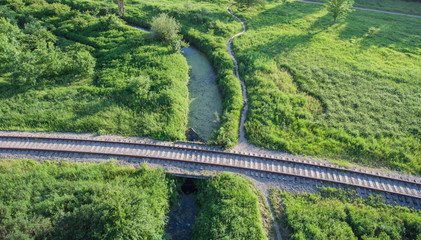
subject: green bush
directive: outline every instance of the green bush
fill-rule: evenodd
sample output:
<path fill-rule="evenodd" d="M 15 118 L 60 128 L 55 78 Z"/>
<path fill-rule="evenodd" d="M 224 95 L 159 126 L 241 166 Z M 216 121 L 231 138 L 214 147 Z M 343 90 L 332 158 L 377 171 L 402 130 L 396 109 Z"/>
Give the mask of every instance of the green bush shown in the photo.
<path fill-rule="evenodd" d="M 38 162 L 26 160 L 17 160 L 13 161 L 1 160 L 0 165 L 0 186 L 2 190 L 0 194 L 0 239 L 7 239 L 151 239 L 161 239 L 164 235 L 164 228 L 167 220 L 166 215 L 169 209 L 169 200 L 174 190 L 174 181 L 167 177 L 162 170 L 150 170 L 144 166 L 138 169 L 131 167 L 117 167 L 114 163 L 98 164 L 75 164 L 63 162 Z"/>
<path fill-rule="evenodd" d="M 276 216 L 283 226 L 290 229 L 290 239 L 417 239 L 421 238 L 421 213 L 416 210 L 397 206 L 387 205 L 381 197 L 375 197 L 371 196 L 367 199 L 361 198 L 353 191 L 332 188 L 320 187 L 321 194 L 292 194 L 271 189 L 270 198 L 275 210 Z"/>
<path fill-rule="evenodd" d="M 165 13 L 160 14 L 160 15 L 153 18 L 151 24 L 151 31 L 156 35 L 157 39 L 170 43 L 180 40 L 181 37 L 179 36 L 180 26 L 176 21 L 174 18 L 170 17 Z"/>
<path fill-rule="evenodd" d="M 0 31 L 0 37 L 3 43 L 0 51 L 2 55 L 0 63 L 5 71 L 10 73 L 9 79 L 13 84 L 20 85 L 35 85 L 41 83 L 49 83 L 73 81 L 82 78 L 92 77 L 94 73 L 95 60 L 88 51 L 83 51 L 76 52 L 72 51 L 63 51 L 54 44 L 57 42 L 57 37 L 43 27 L 39 21 L 33 20 L 25 24 L 24 30 L 20 30 L 16 25 L 5 19 L 1 19 L 2 23 L 2 28 Z"/>
<path fill-rule="evenodd" d="M 198 191 L 197 200 L 200 208 L 193 231 L 193 235 L 194 239 L 202 240 L 213 239 L 257 239 L 255 240 L 267 239 L 264 233 L 258 203 L 258 198 L 251 188 L 249 183 L 246 179 L 227 173 L 215 177 L 201 182 L 198 187 Z"/>

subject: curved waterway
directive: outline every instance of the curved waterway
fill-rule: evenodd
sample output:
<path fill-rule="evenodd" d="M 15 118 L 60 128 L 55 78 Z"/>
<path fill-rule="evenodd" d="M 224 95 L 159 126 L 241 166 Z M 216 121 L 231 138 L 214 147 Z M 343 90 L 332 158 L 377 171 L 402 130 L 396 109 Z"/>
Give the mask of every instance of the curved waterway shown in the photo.
<path fill-rule="evenodd" d="M 187 48 L 183 48 L 183 54 L 186 58 L 188 63 L 191 68 L 189 85 L 188 86 L 190 99 L 188 127 L 193 129 L 206 143 L 209 140 L 212 134 L 217 128 L 219 124 L 219 117 L 221 114 L 223 109 L 222 104 L 222 97 L 217 86 L 215 71 L 205 55 L 194 47 L 191 46 Z M 149 30 L 136 26 L 132 26 L 143 31 L 150 32 Z"/>

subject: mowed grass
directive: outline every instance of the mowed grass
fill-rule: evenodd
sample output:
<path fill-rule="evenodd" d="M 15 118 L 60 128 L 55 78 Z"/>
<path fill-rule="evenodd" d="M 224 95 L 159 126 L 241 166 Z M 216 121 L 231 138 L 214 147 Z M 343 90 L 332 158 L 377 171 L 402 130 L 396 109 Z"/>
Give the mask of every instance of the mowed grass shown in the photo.
<path fill-rule="evenodd" d="M 421 19 L 356 10 L 345 19 L 331 27 L 332 19 L 322 5 L 293 2 L 270 4 L 263 9 L 234 9 L 246 21 L 248 32 L 234 41 L 234 50 L 239 60 L 241 72 L 247 84 L 250 103 L 250 109 L 246 125 L 246 131 L 250 142 L 261 146 L 299 154 L 315 155 L 333 158 L 343 158 L 367 165 L 381 166 L 416 174 L 421 174 L 421 88 Z"/>
<path fill-rule="evenodd" d="M 390 11 L 404 13 L 417 15 L 421 15 L 421 6 L 420 2 L 413 1 L 409 0 L 408 1 L 402 0 L 355 0 L 355 2 L 353 6 L 357 7 L 368 8 L 379 10 Z M 326 2 L 326 0 L 320 0 L 320 2 Z"/>

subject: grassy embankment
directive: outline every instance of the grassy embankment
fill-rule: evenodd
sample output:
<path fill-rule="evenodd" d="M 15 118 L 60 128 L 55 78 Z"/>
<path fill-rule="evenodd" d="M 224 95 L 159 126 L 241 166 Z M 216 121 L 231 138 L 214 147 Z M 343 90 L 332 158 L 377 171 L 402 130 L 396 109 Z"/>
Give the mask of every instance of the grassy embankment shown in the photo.
<path fill-rule="evenodd" d="M 0 12 L 2 23 L 0 29 L 0 38 L 2 43 L 0 65 L 2 73 L 9 73 L 0 84 L 0 130 L 24 130 L 74 132 L 94 132 L 138 136 L 150 136 L 154 138 L 168 140 L 185 139 L 188 114 L 188 66 L 184 56 L 172 51 L 171 46 L 155 41 L 142 32 L 126 25 L 117 17 L 110 15 L 99 16 L 92 12 L 80 11 L 59 3 L 48 4 L 44 1 L 24 1 L 2 0 Z"/>
<path fill-rule="evenodd" d="M 227 51 L 226 43 L 230 37 L 241 30 L 241 26 L 236 19 L 229 15 L 225 10 L 231 1 L 219 1 L 218 3 L 202 1 L 166 0 L 155 1 L 153 0 L 134 0 L 126 3 L 126 14 L 123 18 L 129 23 L 149 28 L 152 18 L 160 13 L 165 12 L 177 19 L 181 24 L 181 30 L 183 35 L 188 42 L 196 46 L 207 55 L 209 59 L 217 71 L 218 84 L 224 97 L 223 106 L 223 111 L 220 121 L 220 125 L 213 137 L 212 143 L 225 147 L 232 147 L 238 142 L 238 129 L 240 117 L 240 113 L 243 105 L 241 86 L 234 72 L 234 65 Z M 72 8 L 87 10 L 103 15 L 107 11 L 111 13 L 117 13 L 117 5 L 113 3 L 95 0 L 60 0 L 61 3 L 74 7 Z"/>
<path fill-rule="evenodd" d="M 332 19 L 322 5 L 293 2 L 268 4 L 264 9 L 241 9 L 235 8 L 235 12 L 244 19 L 248 27 L 247 33 L 234 42 L 234 49 L 238 57 L 242 74 L 247 84 L 250 107 L 246 126 L 246 133 L 250 142 L 267 148 L 307 155 L 346 159 L 357 163 L 374 166 L 382 166 L 414 174 L 421 174 L 421 104 L 421 93 L 419 88 L 421 81 L 421 19 L 356 10 L 345 19 L 331 27 Z"/>
<path fill-rule="evenodd" d="M 176 199 L 176 180 L 167 176 L 163 170 L 150 170 L 145 167 L 135 169 L 131 167 L 117 167 L 114 163 L 98 164 L 75 164 L 64 162 L 52 162 L 46 161 L 41 163 L 28 160 L 0 160 L 0 239 L 129 239 L 161 239 L 165 236 L 164 229 L 171 199 Z"/>
<path fill-rule="evenodd" d="M 270 198 L 278 223 L 282 223 L 281 231 L 285 238 L 294 240 L 309 239 L 417 239 L 421 239 L 421 212 L 403 207 L 387 205 L 381 199 L 373 197 L 364 200 L 354 193 L 339 189 L 329 188 L 321 188 L 321 194 L 310 194 L 296 195 L 275 190 L 271 190 Z"/>

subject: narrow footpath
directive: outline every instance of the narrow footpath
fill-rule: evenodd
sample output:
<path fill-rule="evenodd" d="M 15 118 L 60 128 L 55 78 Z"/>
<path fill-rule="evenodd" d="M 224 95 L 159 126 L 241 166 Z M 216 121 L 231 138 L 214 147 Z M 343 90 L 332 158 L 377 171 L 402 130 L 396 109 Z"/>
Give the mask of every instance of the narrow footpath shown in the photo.
<path fill-rule="evenodd" d="M 237 2 L 233 2 L 226 9 L 229 14 L 237 19 L 241 23 L 242 27 L 242 31 L 232 36 L 227 43 L 228 52 L 232 59 L 234 63 L 235 67 L 236 75 L 240 82 L 242 87 L 242 93 L 244 101 L 244 105 L 242 110 L 239 129 L 239 139 L 237 145 L 231 150 L 241 152 L 252 152 L 258 154 L 266 154 L 270 155 L 276 153 L 280 153 L 286 156 L 295 156 L 288 153 L 283 153 L 275 151 L 264 149 L 253 145 L 248 143 L 247 139 L 245 137 L 245 131 L 244 126 L 246 118 L 249 105 L 247 95 L 247 89 L 244 81 L 241 79 L 239 71 L 238 63 L 235 57 L 232 49 L 232 45 L 233 39 L 245 33 L 246 31 L 246 27 L 244 22 L 230 11 L 230 7 Z"/>
<path fill-rule="evenodd" d="M 244 126 L 249 106 L 248 102 L 247 93 L 247 88 L 244 81 L 241 78 L 239 71 L 238 63 L 234 55 L 232 48 L 232 43 L 235 38 L 245 33 L 246 31 L 246 27 L 244 22 L 230 11 L 230 7 L 237 2 L 234 2 L 228 6 L 226 10 L 229 14 L 237 19 L 241 23 L 242 27 L 242 31 L 232 36 L 227 43 L 228 52 L 232 59 L 234 63 L 235 67 L 236 75 L 240 82 L 242 87 L 242 93 L 244 101 L 244 105 L 242 111 L 240 120 L 239 133 L 239 139 L 237 145 L 231 150 L 242 152 L 252 152 L 262 154 L 269 154 L 274 151 L 269 151 L 265 149 L 260 148 L 248 143 L 247 139 L 245 137 L 245 131 Z"/>
<path fill-rule="evenodd" d="M 229 55 L 230 55 L 233 60 L 235 67 L 236 75 L 240 82 L 241 82 L 242 88 L 242 93 L 244 101 L 244 104 L 241 116 L 240 122 L 240 126 L 239 130 L 240 134 L 238 143 L 247 143 L 247 141 L 245 137 L 244 126 L 245 120 L 247 113 L 248 109 L 248 105 L 247 90 L 246 86 L 244 82 L 241 78 L 239 72 L 238 62 L 237 61 L 232 50 L 232 45 L 233 39 L 245 33 L 246 31 L 246 27 L 244 23 L 240 18 L 233 14 L 230 10 L 230 7 L 236 2 L 232 2 L 227 8 L 227 12 L 234 17 L 241 23 L 243 30 L 231 37 L 227 43 L 227 47 Z"/>
<path fill-rule="evenodd" d="M 406 16 L 411 17 L 421 18 L 421 16 L 419 15 L 415 15 L 402 13 L 396 12 L 386 11 L 373 9 L 358 7 L 350 7 L 351 9 L 355 9 L 367 11 L 377 12 L 389 14 L 398 15 Z M 314 1 L 301 0 L 297 0 L 297 1 L 305 3 L 318 4 L 324 5 L 326 3 Z"/>

